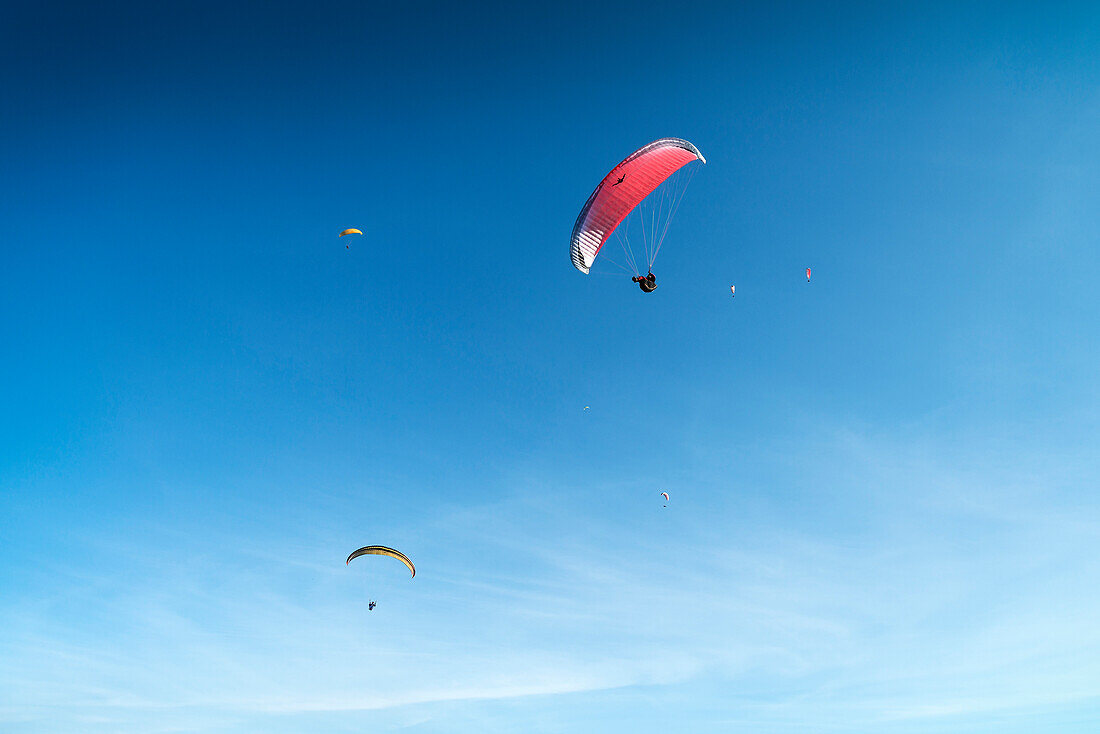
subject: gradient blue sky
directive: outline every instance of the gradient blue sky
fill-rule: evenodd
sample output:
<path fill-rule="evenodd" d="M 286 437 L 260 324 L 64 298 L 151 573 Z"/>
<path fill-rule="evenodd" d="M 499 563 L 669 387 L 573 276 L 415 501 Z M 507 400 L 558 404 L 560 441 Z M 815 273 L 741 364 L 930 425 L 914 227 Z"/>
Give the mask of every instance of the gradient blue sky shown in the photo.
<path fill-rule="evenodd" d="M 724 732 L 738 733 L 1095 732 L 1100 724 L 1100 304 L 1100 11 L 1094 3 L 644 5 L 336 3 L 63 4 L 9 2 L 0 26 L 0 728 L 7 732 Z M 646 297 L 624 278 L 584 277 L 569 266 L 568 233 L 597 180 L 633 148 L 667 134 L 693 140 L 709 160 L 696 174 L 656 267 L 662 288 Z M 418 563 L 418 578 L 379 558 L 345 569 L 346 553 L 368 542 L 400 546 Z M 348 251 L 335 234 L 347 226 L 367 232 Z"/>

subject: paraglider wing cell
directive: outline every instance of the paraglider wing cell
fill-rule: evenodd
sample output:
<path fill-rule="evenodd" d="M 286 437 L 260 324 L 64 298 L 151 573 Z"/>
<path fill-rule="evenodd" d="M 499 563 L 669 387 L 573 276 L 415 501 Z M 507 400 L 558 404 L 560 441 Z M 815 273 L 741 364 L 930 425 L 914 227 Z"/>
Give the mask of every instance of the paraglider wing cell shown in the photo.
<path fill-rule="evenodd" d="M 394 549 L 383 546 L 366 546 L 353 551 L 347 558 L 346 564 L 350 564 L 350 561 L 364 555 L 380 555 L 395 558 L 405 564 L 409 569 L 413 577 L 415 577 L 415 568 L 411 560 L 401 552 Z"/>
<path fill-rule="evenodd" d="M 691 142 L 677 138 L 663 138 L 646 145 L 633 153 L 608 173 L 590 196 L 581 211 L 574 226 L 571 239 L 571 259 L 577 269 L 587 274 L 602 246 L 627 215 L 644 199 L 674 173 L 688 163 L 698 160 L 705 164 L 705 158 Z"/>

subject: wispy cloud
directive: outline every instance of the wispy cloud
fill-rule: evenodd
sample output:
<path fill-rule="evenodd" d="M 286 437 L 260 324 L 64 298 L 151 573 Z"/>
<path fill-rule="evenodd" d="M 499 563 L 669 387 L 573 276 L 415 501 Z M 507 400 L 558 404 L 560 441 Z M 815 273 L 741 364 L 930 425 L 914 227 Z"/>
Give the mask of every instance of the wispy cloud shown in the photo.
<path fill-rule="evenodd" d="M 5 691 L 0 716 L 12 723 L 54 706 L 93 719 L 102 710 L 120 731 L 133 711 L 158 711 L 168 728 L 176 711 L 201 711 L 212 717 L 382 710 L 439 703 L 574 694 L 642 686 L 673 687 L 700 682 L 742 695 L 739 711 L 767 711 L 770 721 L 795 720 L 813 708 L 819 720 L 872 725 L 1064 704 L 1100 694 L 1100 605 L 1092 591 L 1100 580 L 1100 522 L 1093 499 L 1079 494 L 1042 457 L 1014 449 L 1006 466 L 1003 453 L 947 457 L 934 443 L 897 443 L 843 429 L 819 434 L 813 475 L 786 459 L 759 470 L 773 482 L 799 484 L 794 500 L 829 514 L 831 504 L 863 508 L 851 525 L 787 523 L 784 506 L 760 491 L 741 517 L 726 507 L 694 507 L 690 491 L 681 491 L 671 508 L 624 509 L 625 516 L 581 519 L 524 476 L 511 497 L 491 506 L 457 508 L 432 519 L 432 538 L 419 549 L 432 570 L 399 587 L 376 565 L 368 578 L 306 552 L 293 559 L 224 537 L 216 553 L 174 566 L 144 546 L 117 541 L 113 551 L 131 570 L 126 578 L 60 572 L 72 611 L 66 623 L 44 621 L 33 609 L 6 608 L 0 680 Z M 362 611 L 365 578 L 389 591 L 376 613 Z"/>

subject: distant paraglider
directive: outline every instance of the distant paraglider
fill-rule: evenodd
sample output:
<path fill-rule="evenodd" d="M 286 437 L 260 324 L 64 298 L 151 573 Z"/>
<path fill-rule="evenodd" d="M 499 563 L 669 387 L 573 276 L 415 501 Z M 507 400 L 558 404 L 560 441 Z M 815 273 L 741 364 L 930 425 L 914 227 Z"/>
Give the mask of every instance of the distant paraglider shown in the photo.
<path fill-rule="evenodd" d="M 357 234 L 362 236 L 363 232 L 361 230 L 352 228 L 348 228 L 341 232 L 339 236 L 341 238 L 347 235 Z M 346 249 L 350 249 L 350 244 L 346 244 Z"/>
<path fill-rule="evenodd" d="M 706 159 L 692 143 L 678 138 L 662 138 L 638 149 L 609 172 L 591 194 L 577 218 L 572 232 L 570 252 L 574 266 L 587 275 L 601 249 L 627 216 L 660 187 L 662 194 L 641 208 L 647 209 L 640 216 L 646 258 L 644 271 L 630 249 L 629 235 L 620 231 L 620 239 L 629 268 L 614 262 L 621 269 L 634 274 L 633 280 L 647 294 L 657 288 L 651 269 L 691 176 L 679 177 L 672 183 L 664 185 L 666 181 L 687 164 L 697 161 L 706 164 Z"/>
<path fill-rule="evenodd" d="M 669 496 L 667 492 L 661 492 L 661 496 L 663 497 L 666 504 L 662 506 L 667 507 L 667 503 L 669 502 Z"/>
<path fill-rule="evenodd" d="M 590 406 L 584 406 L 583 411 L 583 412 L 587 412 L 586 413 L 590 411 Z"/>
<path fill-rule="evenodd" d="M 730 285 L 730 289 L 731 297 L 735 297 L 735 285 Z"/>
<path fill-rule="evenodd" d="M 806 278 L 807 282 L 810 282 L 811 276 L 811 268 L 807 267 L 809 268 L 806 268 Z"/>

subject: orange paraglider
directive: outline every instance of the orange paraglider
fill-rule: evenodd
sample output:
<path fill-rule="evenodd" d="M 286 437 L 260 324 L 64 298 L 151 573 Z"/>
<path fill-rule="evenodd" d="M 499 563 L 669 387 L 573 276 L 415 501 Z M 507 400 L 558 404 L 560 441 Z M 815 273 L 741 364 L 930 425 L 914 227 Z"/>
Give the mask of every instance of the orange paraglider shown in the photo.
<path fill-rule="evenodd" d="M 355 234 L 362 235 L 363 233 L 361 230 L 352 228 L 348 228 L 350 229 L 346 229 L 340 233 L 339 237 L 343 237 L 347 235 Z M 350 249 L 350 245 L 346 245 L 346 249 Z"/>

